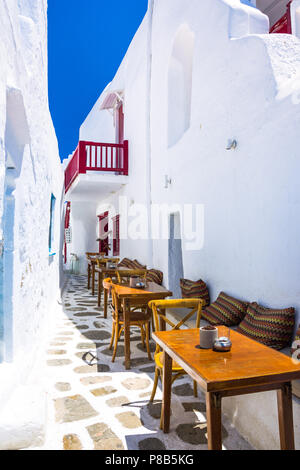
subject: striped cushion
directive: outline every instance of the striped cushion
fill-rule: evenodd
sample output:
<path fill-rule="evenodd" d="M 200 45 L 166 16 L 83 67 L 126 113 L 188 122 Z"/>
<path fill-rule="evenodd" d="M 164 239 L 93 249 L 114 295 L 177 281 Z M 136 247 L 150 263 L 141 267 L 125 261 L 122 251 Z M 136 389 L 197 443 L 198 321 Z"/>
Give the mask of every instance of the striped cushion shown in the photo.
<path fill-rule="evenodd" d="M 291 354 L 295 356 L 292 357 L 297 356 L 294 358 L 296 358 L 300 360 L 300 329 L 300 325 L 299 325 L 294 342 L 293 343 L 291 350 Z M 294 355 L 294 353 L 298 350 L 299 350 L 298 354 Z M 296 340 L 297 342 L 298 340 L 299 344 L 295 344 Z"/>
<path fill-rule="evenodd" d="M 242 321 L 246 314 L 249 303 L 244 301 L 239 300 L 230 296 L 223 292 L 221 292 L 218 297 L 217 300 L 208 307 L 202 312 L 202 317 L 210 323 L 214 325 L 236 326 Z"/>
<path fill-rule="evenodd" d="M 130 269 L 131 267 L 131 263 L 132 265 L 133 261 L 127 258 L 124 258 L 118 265 L 118 267 L 124 267 Z"/>
<path fill-rule="evenodd" d="M 180 285 L 182 294 L 182 298 L 200 298 L 204 300 L 205 300 L 205 305 L 209 305 L 210 301 L 209 291 L 205 282 L 201 280 L 195 281 L 193 281 L 185 279 L 180 279 Z"/>
<path fill-rule="evenodd" d="M 160 271 L 155 269 L 151 269 L 147 271 L 147 275 L 146 280 L 149 282 L 154 282 L 157 284 L 162 285 L 163 281 L 163 273 Z"/>
<path fill-rule="evenodd" d="M 291 344 L 295 320 L 295 312 L 294 308 L 278 309 L 272 309 L 263 307 L 255 303 L 251 303 L 248 307 L 247 313 L 244 319 L 237 329 L 237 331 L 248 337 L 274 349 L 280 350 Z"/>
<path fill-rule="evenodd" d="M 131 263 L 133 263 L 133 269 L 146 269 L 146 266 L 141 264 L 141 263 L 138 262 L 140 261 L 135 260 Z"/>

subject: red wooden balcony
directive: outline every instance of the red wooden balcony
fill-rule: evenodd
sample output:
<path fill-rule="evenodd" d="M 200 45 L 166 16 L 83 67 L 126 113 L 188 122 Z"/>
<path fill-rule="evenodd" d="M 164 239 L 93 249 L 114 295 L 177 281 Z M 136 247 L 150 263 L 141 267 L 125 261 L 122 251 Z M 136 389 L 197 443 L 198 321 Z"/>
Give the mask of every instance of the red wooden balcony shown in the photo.
<path fill-rule="evenodd" d="M 65 171 L 65 192 L 66 194 L 79 174 L 85 174 L 90 171 L 95 172 L 108 172 L 120 175 L 128 175 L 128 141 L 126 141 L 122 144 L 115 144 L 80 141 L 74 154 Z"/>

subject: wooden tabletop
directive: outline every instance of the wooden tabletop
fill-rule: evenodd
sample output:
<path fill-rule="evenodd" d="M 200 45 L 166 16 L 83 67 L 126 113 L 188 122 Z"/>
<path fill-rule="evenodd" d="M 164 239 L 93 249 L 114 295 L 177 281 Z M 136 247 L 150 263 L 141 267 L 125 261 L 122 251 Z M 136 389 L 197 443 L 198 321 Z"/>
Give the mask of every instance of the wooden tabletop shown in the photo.
<path fill-rule="evenodd" d="M 154 340 L 193 378 L 200 384 L 205 391 L 210 392 L 238 389 L 238 388 L 287 382 L 300 378 L 300 363 L 295 363 L 292 359 L 241 334 L 231 330 L 232 348 L 230 352 L 224 353 L 216 352 L 212 350 L 200 349 L 199 344 L 199 328 L 190 330 L 162 331 L 153 333 Z M 218 327 L 220 337 L 228 330 L 223 327 Z"/>
<path fill-rule="evenodd" d="M 117 295 L 120 298 L 141 296 L 142 297 L 151 296 L 153 299 L 153 295 L 158 296 L 167 297 L 172 296 L 172 292 L 171 292 L 164 287 L 157 284 L 153 282 L 148 282 L 145 288 L 141 289 L 134 288 L 124 285 L 114 284 L 114 288 Z"/>

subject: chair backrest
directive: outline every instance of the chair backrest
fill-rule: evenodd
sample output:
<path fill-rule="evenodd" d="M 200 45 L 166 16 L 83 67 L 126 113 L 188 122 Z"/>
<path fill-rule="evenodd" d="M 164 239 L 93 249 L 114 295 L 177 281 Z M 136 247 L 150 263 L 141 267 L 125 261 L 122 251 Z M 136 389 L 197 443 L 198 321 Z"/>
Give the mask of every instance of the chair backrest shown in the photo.
<path fill-rule="evenodd" d="M 111 257 L 111 258 L 106 257 L 104 258 L 98 258 L 97 261 L 98 266 L 101 267 L 107 263 L 113 263 L 117 265 L 119 263 L 120 259 L 120 258 Z"/>
<path fill-rule="evenodd" d="M 130 269 L 126 270 L 122 269 L 123 270 L 117 270 L 117 275 L 118 283 L 121 284 L 128 284 L 129 282 L 130 277 L 136 276 L 139 277 L 145 281 L 146 281 L 147 271 L 147 269 Z"/>
<path fill-rule="evenodd" d="M 185 323 L 188 320 L 194 315 L 196 314 L 195 328 L 199 328 L 201 318 L 202 308 L 205 304 L 205 301 L 201 299 L 179 299 L 161 300 L 157 300 L 149 302 L 148 306 L 152 309 L 154 320 L 155 331 L 160 331 L 164 329 L 167 323 L 171 328 L 171 330 L 179 330 Z M 181 320 L 175 323 L 168 317 L 167 309 L 188 309 L 189 311 Z M 161 350 L 158 344 L 156 347 L 156 354 Z"/>

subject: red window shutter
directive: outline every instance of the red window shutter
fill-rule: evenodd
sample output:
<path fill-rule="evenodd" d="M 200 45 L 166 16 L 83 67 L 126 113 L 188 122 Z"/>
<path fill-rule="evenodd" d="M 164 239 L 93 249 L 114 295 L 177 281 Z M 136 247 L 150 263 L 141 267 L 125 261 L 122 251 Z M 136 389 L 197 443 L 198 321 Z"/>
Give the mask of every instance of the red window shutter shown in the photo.
<path fill-rule="evenodd" d="M 120 254 L 120 238 L 119 225 L 120 215 L 117 215 L 117 216 L 113 218 L 113 256 L 119 256 Z"/>

